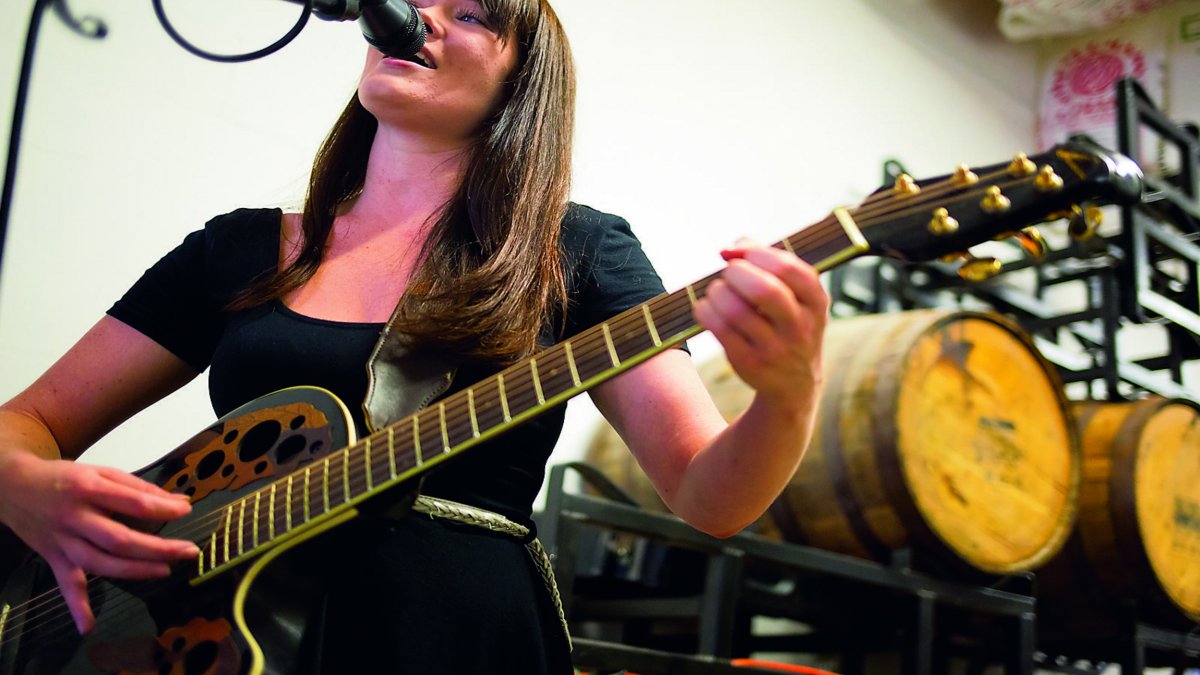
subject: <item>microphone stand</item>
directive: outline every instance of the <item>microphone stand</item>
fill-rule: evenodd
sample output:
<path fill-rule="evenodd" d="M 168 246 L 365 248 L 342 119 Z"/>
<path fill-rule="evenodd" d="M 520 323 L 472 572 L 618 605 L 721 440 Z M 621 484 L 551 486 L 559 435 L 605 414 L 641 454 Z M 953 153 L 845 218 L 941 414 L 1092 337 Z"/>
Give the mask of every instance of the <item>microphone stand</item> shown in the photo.
<path fill-rule="evenodd" d="M 108 33 L 107 25 L 100 19 L 93 17 L 76 18 L 67 5 L 67 0 L 34 0 L 34 6 L 27 33 L 13 112 L 3 186 L 0 196 L 0 263 L 2 263 L 17 171 L 17 165 L 24 115 L 37 39 L 43 14 L 49 7 L 74 32 L 86 38 L 103 39 Z M 362 11 L 361 5 L 365 0 L 286 0 L 304 7 L 296 22 L 284 36 L 269 46 L 246 54 L 223 55 L 210 53 L 191 44 L 171 24 L 162 5 L 163 0 L 152 0 L 154 11 L 162 27 L 174 41 L 190 53 L 212 61 L 223 62 L 241 62 L 256 59 L 274 53 L 294 39 L 305 26 L 311 13 L 316 12 L 322 19 L 340 21 L 358 18 Z M 386 4 L 386 0 L 370 0 L 370 6 Z"/>
<path fill-rule="evenodd" d="M 2 193 L 0 193 L 0 264 L 2 261 L 16 177 L 19 150 L 26 102 L 32 71 L 33 58 L 42 17 L 49 7 L 75 33 L 90 39 L 102 39 L 108 34 L 108 28 L 102 20 L 94 17 L 76 18 L 67 5 L 67 0 L 35 0 L 25 43 L 12 117 Z"/>
<path fill-rule="evenodd" d="M 67 5 L 67 0 L 34 0 L 34 5 L 27 33 L 14 105 L 2 192 L 0 192 L 0 263 L 2 263 L 15 183 L 25 108 L 32 71 L 33 59 L 42 18 L 46 9 L 53 9 L 56 15 L 74 32 L 86 38 L 103 39 L 108 33 L 107 25 L 101 19 L 89 16 L 77 19 Z M 190 52 L 215 61 L 244 61 L 262 57 L 279 49 L 293 39 L 305 25 L 310 11 L 303 12 L 295 25 L 285 36 L 269 47 L 249 54 L 228 56 L 212 55 L 197 49 L 181 37 L 167 19 L 160 0 L 153 0 L 155 12 L 164 28 L 173 39 Z M 311 9 L 311 0 L 288 0 L 296 3 L 305 5 Z"/>

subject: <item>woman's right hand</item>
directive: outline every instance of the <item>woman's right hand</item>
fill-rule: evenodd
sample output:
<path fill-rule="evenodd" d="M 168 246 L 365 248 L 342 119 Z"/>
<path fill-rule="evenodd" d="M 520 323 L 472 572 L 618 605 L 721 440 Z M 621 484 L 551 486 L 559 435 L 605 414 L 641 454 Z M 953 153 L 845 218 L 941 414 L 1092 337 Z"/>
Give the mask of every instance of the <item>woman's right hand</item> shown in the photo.
<path fill-rule="evenodd" d="M 0 451 L 0 522 L 11 528 L 21 539 L 49 563 L 79 632 L 89 632 L 96 621 L 87 596 L 87 574 L 126 579 L 156 578 L 169 575 L 169 563 L 194 558 L 200 553 L 194 542 L 166 539 L 135 530 L 113 518 L 126 517 L 155 521 L 175 520 L 192 511 L 188 500 L 120 470 L 63 460 L 48 460 L 21 450 Z"/>

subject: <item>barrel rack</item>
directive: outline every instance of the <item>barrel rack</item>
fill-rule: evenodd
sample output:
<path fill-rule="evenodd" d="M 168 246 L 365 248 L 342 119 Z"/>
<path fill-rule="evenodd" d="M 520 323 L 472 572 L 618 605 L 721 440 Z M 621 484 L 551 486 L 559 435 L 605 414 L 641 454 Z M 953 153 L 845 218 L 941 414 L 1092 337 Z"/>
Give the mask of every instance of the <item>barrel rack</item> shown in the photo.
<path fill-rule="evenodd" d="M 1099 675 L 1109 664 L 1120 664 L 1122 673 L 1140 673 L 1147 667 L 1200 668 L 1200 628 L 1188 632 L 1140 622 L 1130 606 L 1120 638 L 1041 642 L 1036 631 L 1035 576 L 947 578 L 933 561 L 916 561 L 911 551 L 898 551 L 887 565 L 745 533 L 721 540 L 702 534 L 671 515 L 642 510 L 608 486 L 600 486 L 601 497 L 564 490 L 568 472 L 579 470 L 592 485 L 604 480 L 593 467 L 576 463 L 551 466 L 545 510 L 535 515 L 540 537 L 551 555 L 565 613 L 572 630 L 576 668 L 593 673 L 637 672 L 641 675 L 741 675 L 774 671 L 735 666 L 732 658 L 762 653 L 785 654 L 789 662 L 815 660 L 843 675 L 882 672 L 927 675 L 957 671 L 971 675 L 1000 669 L 1008 675 L 1031 675 L 1035 672 Z M 791 618 L 807 628 L 803 632 L 760 636 L 751 629 L 754 617 Z"/>
<path fill-rule="evenodd" d="M 642 674 L 679 672 L 680 654 L 696 654 L 694 666 L 754 653 L 816 654 L 837 660 L 837 672 L 849 675 L 865 672 L 868 656 L 900 659 L 894 670 L 915 675 L 944 672 L 949 659 L 964 659 L 976 673 L 989 664 L 1000 664 L 1009 675 L 1030 675 L 1034 667 L 1034 604 L 1028 576 L 991 579 L 992 585 L 942 579 L 916 569 L 913 557 L 902 551 L 887 565 L 744 533 L 725 539 L 710 538 L 671 516 L 650 512 L 604 497 L 569 493 L 563 489 L 567 471 L 587 468 L 574 464 L 551 467 L 545 511 L 537 515 L 539 535 L 551 553 L 564 607 L 574 635 L 585 639 L 585 653 L 576 655 L 577 667 L 584 668 L 628 656 L 628 646 L 675 659 L 674 669 L 651 670 L 653 661 L 623 666 Z M 613 587 L 587 587 L 602 572 L 606 556 L 609 563 L 638 567 L 627 578 L 648 582 L 652 576 L 695 568 L 702 573 L 671 588 L 642 585 L 627 594 Z M 789 618 L 811 629 L 788 635 L 754 635 L 750 626 L 755 616 Z M 635 537 L 633 552 L 622 550 L 603 534 L 621 533 Z"/>

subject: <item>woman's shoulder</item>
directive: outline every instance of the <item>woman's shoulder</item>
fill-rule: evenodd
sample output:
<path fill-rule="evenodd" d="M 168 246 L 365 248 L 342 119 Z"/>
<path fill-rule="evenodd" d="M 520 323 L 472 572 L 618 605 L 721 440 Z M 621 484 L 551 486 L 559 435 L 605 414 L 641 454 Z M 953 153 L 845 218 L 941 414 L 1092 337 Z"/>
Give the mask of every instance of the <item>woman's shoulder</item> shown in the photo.
<path fill-rule="evenodd" d="M 569 255 L 590 258 L 595 256 L 602 247 L 618 242 L 638 242 L 629 224 L 623 217 L 602 211 L 589 206 L 572 202 L 568 204 L 567 210 L 562 222 L 561 238 L 563 250 Z"/>
<path fill-rule="evenodd" d="M 224 291 L 244 285 L 247 279 L 271 272 L 277 267 L 281 219 L 281 210 L 277 208 L 242 208 L 210 218 L 204 226 L 186 236 L 182 243 L 160 261 L 159 265 L 184 270 L 202 277 L 210 288 Z"/>
<path fill-rule="evenodd" d="M 240 208 L 214 217 L 207 221 L 203 229 L 204 237 L 209 240 L 209 245 L 244 245 L 255 240 L 277 242 L 279 237 L 281 224 L 285 217 L 280 208 Z"/>
<path fill-rule="evenodd" d="M 596 209 L 590 206 L 573 202 L 569 202 L 562 222 L 565 231 L 596 232 L 615 227 L 628 227 L 628 223 L 622 217 Z"/>

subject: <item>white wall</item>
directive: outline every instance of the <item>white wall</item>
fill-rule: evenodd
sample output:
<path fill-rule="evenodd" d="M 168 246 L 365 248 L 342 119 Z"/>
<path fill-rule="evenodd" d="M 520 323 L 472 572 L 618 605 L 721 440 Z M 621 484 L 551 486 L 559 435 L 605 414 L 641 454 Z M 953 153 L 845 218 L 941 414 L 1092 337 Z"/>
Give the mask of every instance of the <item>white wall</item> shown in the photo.
<path fill-rule="evenodd" d="M 629 218 L 671 288 L 717 269 L 717 249 L 742 234 L 772 241 L 865 196 L 879 180 L 883 159 L 897 156 L 917 175 L 946 173 L 960 162 L 991 163 L 1033 145 L 1036 58 L 1032 47 L 1004 43 L 993 29 L 995 3 L 936 0 L 663 0 L 557 0 L 557 8 L 573 39 L 580 81 L 575 199 Z M 12 395 L 28 384 L 98 318 L 144 268 L 210 216 L 243 205 L 272 205 L 298 202 L 312 151 L 353 88 L 363 48 L 353 26 L 314 23 L 284 52 L 250 65 L 204 63 L 175 47 L 156 24 L 148 1 L 71 0 L 78 13 L 102 16 L 111 26 L 110 38 L 95 43 L 72 35 L 51 15 L 45 21 L 28 116 L 16 201 L 0 281 L 0 398 Z M 148 462 L 211 420 L 204 384 L 200 380 L 103 440 L 88 458 L 131 468 Z M 8 114 L 30 0 L 10 0 L 0 4 L 0 108 Z M 573 403 L 559 457 L 578 455 L 592 432 L 595 410 L 585 401 Z M 700 339 L 692 347 L 700 358 L 713 352 L 713 343 Z"/>

